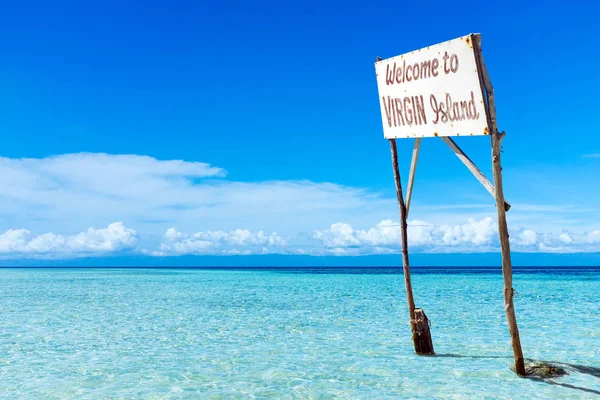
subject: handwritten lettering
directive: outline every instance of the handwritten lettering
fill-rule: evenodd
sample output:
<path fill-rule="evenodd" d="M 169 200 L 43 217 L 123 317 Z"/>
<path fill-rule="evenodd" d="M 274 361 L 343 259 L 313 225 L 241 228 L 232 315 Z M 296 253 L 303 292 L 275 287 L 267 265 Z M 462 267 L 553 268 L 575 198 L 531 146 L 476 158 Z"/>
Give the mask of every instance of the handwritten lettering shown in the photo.
<path fill-rule="evenodd" d="M 440 61 L 437 57 L 432 59 L 414 63 L 410 63 L 407 65 L 406 60 L 403 60 L 402 64 L 396 63 L 388 63 L 386 66 L 386 85 L 390 85 L 399 84 L 431 78 L 439 75 L 438 69 L 440 65 Z M 457 54 L 448 55 L 446 51 L 443 60 L 444 70 L 447 75 L 450 72 L 456 73 L 458 70 L 459 62 Z M 451 62 L 447 62 L 448 58 Z"/>
<path fill-rule="evenodd" d="M 459 62 L 458 57 L 456 54 L 452 54 L 450 58 L 450 70 L 454 73 L 456 73 L 458 70 Z"/>
<path fill-rule="evenodd" d="M 395 128 L 393 135 L 422 136 L 436 135 L 459 134 L 485 134 L 486 119 L 485 108 L 480 92 L 477 62 L 475 57 L 454 50 L 450 45 L 447 49 L 421 49 L 425 52 L 415 52 L 387 61 L 385 68 L 385 84 L 388 88 L 380 92 L 381 106 L 386 135 L 390 136 L 387 128 Z M 378 75 L 383 73 L 383 65 L 378 65 Z M 379 84 L 383 85 L 383 76 L 379 75 Z M 419 82 L 432 79 L 436 81 Z M 466 121 L 478 121 L 475 124 Z"/>
<path fill-rule="evenodd" d="M 471 99 L 467 101 L 463 101 L 457 102 L 453 101 L 450 94 L 446 92 L 444 102 L 439 102 L 434 94 L 430 95 L 430 103 L 432 111 L 435 113 L 435 117 L 432 121 L 434 124 L 468 120 L 478 120 L 480 116 L 476 105 L 473 91 L 470 91 Z"/>
<path fill-rule="evenodd" d="M 449 57 L 448 52 L 446 51 L 443 57 L 444 65 L 444 71 L 447 75 L 450 71 L 449 67 L 448 69 L 447 66 L 447 61 Z"/>
<path fill-rule="evenodd" d="M 437 69 L 439 66 L 439 62 L 437 58 L 435 60 L 434 58 L 431 64 L 432 64 L 432 70 L 431 74 L 435 77 L 439 76 L 438 75 Z"/>

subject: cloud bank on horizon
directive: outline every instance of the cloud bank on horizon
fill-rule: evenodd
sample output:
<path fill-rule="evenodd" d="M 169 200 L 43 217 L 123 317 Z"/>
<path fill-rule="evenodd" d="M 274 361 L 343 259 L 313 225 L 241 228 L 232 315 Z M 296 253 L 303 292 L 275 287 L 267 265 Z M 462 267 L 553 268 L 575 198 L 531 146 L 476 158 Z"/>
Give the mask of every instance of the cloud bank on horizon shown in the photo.
<path fill-rule="evenodd" d="M 396 200 L 375 191 L 325 182 L 301 181 L 270 181 L 240 182 L 228 179 L 225 170 L 205 163 L 176 160 L 158 160 L 149 156 L 94 153 L 78 153 L 35 159 L 0 158 L 0 238 L 0 258 L 60 259 L 106 255 L 143 255 L 150 256 L 271 254 L 310 255 L 363 255 L 399 253 L 400 241 Z M 415 204 L 412 211 L 421 213 L 409 221 L 409 245 L 412 252 L 427 253 L 495 251 L 499 249 L 494 206 L 490 200 L 490 204 Z M 508 215 L 513 250 L 525 252 L 579 253 L 600 251 L 600 221 L 590 219 L 585 226 L 569 222 L 568 214 L 585 215 L 589 210 L 543 204 L 518 204 L 513 201 L 513 208 Z"/>
<path fill-rule="evenodd" d="M 76 235 L 65 236 L 54 233 L 46 233 L 36 236 L 26 229 L 9 230 L 0 235 L 0 258 L 24 258 L 55 259 L 115 255 L 138 254 L 151 256 L 283 254 L 320 256 L 324 255 L 351 256 L 382 254 L 396 254 L 400 252 L 400 225 L 390 220 L 385 220 L 368 229 L 355 229 L 348 223 L 335 223 L 326 229 L 314 231 L 309 238 L 313 243 L 281 236 L 276 232 L 250 231 L 242 228 L 231 231 L 205 231 L 188 234 L 169 227 L 157 248 L 152 250 L 139 246 L 140 235 L 134 230 L 124 226 L 122 222 L 113 223 L 102 229 L 91 228 Z M 490 216 L 481 220 L 472 219 L 461 225 L 436 225 L 423 221 L 409 221 L 409 247 L 413 253 L 473 253 L 498 251 L 497 225 Z M 521 252 L 570 253 L 600 252 L 600 230 L 580 233 L 563 231 L 559 234 L 545 234 L 522 228 L 511 230 L 511 245 L 513 250 Z"/>

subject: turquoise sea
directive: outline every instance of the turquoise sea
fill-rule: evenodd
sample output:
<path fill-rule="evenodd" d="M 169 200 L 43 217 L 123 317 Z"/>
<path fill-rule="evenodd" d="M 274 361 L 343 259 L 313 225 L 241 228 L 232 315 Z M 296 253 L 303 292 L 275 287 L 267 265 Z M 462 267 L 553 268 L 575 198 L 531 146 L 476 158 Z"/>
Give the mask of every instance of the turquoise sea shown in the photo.
<path fill-rule="evenodd" d="M 287 268 L 279 269 L 0 269 L 0 399 L 399 399 L 571 399 L 600 398 L 600 268 L 515 269 L 514 281 L 517 315 L 525 358 L 563 363 L 570 375 L 547 380 L 518 378 L 510 369 L 512 354 L 502 301 L 502 277 L 497 268 L 414 268 L 412 277 L 416 303 L 430 318 L 436 357 L 417 357 L 413 352 L 401 269 L 385 268 Z"/>

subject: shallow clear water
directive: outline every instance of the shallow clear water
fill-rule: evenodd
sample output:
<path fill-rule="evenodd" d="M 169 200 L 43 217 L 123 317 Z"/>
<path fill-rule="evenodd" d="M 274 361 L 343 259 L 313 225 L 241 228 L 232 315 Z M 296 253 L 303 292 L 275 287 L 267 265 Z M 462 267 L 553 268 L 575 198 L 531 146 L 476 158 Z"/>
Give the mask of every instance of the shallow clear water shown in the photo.
<path fill-rule="evenodd" d="M 570 375 L 545 382 L 518 378 L 510 369 L 512 355 L 502 302 L 502 276 L 487 270 L 417 270 L 412 274 L 416 304 L 428 313 L 437 357 L 420 357 L 413 355 L 401 270 L 313 270 L 57 269 L 0 269 L 0 398 L 55 399 L 320 398 L 367 399 L 404 398 L 477 399 L 574 398 L 600 398 L 600 270 L 544 270 L 515 273 L 516 309 L 525 357 L 572 364 Z"/>

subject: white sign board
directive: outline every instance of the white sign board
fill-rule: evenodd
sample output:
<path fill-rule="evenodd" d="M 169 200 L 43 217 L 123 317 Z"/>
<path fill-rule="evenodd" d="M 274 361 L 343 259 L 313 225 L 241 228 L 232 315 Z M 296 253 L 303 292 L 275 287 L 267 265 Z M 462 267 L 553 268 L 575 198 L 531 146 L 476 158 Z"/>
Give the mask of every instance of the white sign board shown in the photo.
<path fill-rule="evenodd" d="M 408 53 L 376 62 L 375 66 L 384 133 L 385 138 L 410 138 L 421 137 L 485 135 L 489 133 L 478 66 L 473 45 L 473 34 Z"/>

